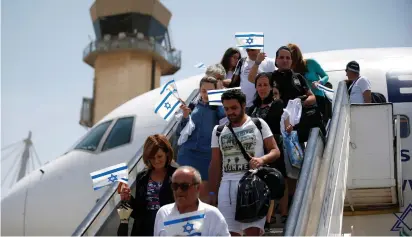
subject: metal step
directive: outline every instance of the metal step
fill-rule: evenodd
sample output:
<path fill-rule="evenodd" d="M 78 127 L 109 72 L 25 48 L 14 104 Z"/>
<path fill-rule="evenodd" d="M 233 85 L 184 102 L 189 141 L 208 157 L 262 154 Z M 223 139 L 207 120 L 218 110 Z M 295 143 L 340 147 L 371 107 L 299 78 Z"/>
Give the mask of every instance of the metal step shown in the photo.
<path fill-rule="evenodd" d="M 345 210 L 349 210 L 353 212 L 360 210 L 364 211 L 367 210 L 372 210 L 393 208 L 393 207 L 398 205 L 397 199 L 397 195 L 395 187 L 389 187 L 387 188 L 374 188 L 352 189 L 348 189 L 346 193 L 345 203 Z"/>

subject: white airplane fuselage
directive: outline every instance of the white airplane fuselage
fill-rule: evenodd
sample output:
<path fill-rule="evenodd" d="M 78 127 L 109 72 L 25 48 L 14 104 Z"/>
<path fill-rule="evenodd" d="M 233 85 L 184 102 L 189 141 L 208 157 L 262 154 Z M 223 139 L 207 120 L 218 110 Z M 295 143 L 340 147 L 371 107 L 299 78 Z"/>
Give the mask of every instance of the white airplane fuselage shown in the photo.
<path fill-rule="evenodd" d="M 158 88 L 133 99 L 118 107 L 102 119 L 75 144 L 68 152 L 26 176 L 14 186 L 7 196 L 1 200 L 1 235 L 71 235 L 106 190 L 105 188 L 94 192 L 90 173 L 122 162 L 128 162 L 137 152 L 141 147 L 147 136 L 162 132 L 167 122 L 154 113 L 154 105 L 159 97 L 160 89 Z M 344 70 L 347 62 L 355 59 L 359 62 L 362 75 L 367 77 L 371 81 L 372 91 L 382 93 L 388 101 L 393 103 L 394 114 L 400 114 L 412 119 L 412 48 L 383 48 L 379 49 L 359 49 L 331 51 L 307 54 L 304 57 L 316 59 L 327 73 L 335 90 L 338 82 L 346 78 Z M 412 147 L 412 135 L 402 139 L 403 172 L 404 180 L 410 180 L 412 186 L 412 163 L 410 159 Z M 197 88 L 202 75 L 176 81 L 180 97 L 184 100 Z M 407 186 L 403 193 L 406 206 L 412 202 L 412 187 Z M 119 139 L 115 136 L 124 138 L 130 131 L 130 139 Z M 114 140 L 123 142 L 125 144 L 115 144 Z M 112 144 L 105 141 L 113 137 Z M 79 144 L 83 144 L 83 149 L 76 148 Z M 129 132 L 127 125 L 127 118 L 130 123 Z M 123 126 L 115 126 L 123 122 Z M 84 143 L 85 138 L 89 143 Z M 96 135 L 94 140 L 90 138 Z"/>

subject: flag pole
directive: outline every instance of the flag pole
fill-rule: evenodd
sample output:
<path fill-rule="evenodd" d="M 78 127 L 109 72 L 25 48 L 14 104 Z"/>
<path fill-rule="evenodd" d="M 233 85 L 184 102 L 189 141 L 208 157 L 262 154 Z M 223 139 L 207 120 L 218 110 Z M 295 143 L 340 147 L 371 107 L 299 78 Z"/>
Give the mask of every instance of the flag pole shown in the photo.
<path fill-rule="evenodd" d="M 180 98 L 180 97 L 177 86 L 176 82 L 173 77 L 174 82 L 176 89 L 177 96 Z"/>

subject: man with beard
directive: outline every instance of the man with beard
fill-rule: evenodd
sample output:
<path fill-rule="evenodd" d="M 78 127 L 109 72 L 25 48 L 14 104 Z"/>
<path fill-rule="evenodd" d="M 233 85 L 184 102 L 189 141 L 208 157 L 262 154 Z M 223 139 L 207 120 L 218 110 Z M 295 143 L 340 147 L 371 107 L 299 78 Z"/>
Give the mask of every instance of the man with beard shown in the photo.
<path fill-rule="evenodd" d="M 250 168 L 254 169 L 270 163 L 280 157 L 280 153 L 270 128 L 264 120 L 259 119 L 261 126 L 261 131 L 256 125 L 252 119 L 245 114 L 246 100 L 246 96 L 239 89 L 233 89 L 223 93 L 221 99 L 227 116 L 229 120 L 229 124 L 223 127 L 219 135 L 217 134 L 219 126 L 215 126 L 212 135 L 211 148 L 212 146 L 212 158 L 209 169 L 210 201 L 211 205 L 215 205 L 218 199 L 218 208 L 225 218 L 230 232 L 232 236 L 238 236 L 242 235 L 251 236 L 258 236 L 264 234 L 265 216 L 260 220 L 250 223 L 242 223 L 235 220 L 237 194 L 239 181 Z M 246 151 L 250 156 L 250 163 L 244 157 L 231 131 L 228 126 L 232 127 L 234 132 Z"/>
<path fill-rule="evenodd" d="M 199 184 L 202 182 L 200 173 L 195 168 L 188 166 L 181 166 L 176 170 L 172 176 L 172 182 L 171 186 L 173 191 L 175 203 L 162 206 L 157 213 L 154 228 L 154 236 L 230 236 L 229 234 L 228 227 L 224 218 L 217 208 L 199 200 Z"/>

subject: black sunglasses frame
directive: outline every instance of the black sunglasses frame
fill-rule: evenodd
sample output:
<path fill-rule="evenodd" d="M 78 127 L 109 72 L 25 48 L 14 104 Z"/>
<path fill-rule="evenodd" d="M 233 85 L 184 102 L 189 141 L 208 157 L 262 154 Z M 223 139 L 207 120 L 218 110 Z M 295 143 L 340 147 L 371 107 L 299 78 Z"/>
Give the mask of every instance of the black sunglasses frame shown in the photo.
<path fill-rule="evenodd" d="M 187 191 L 191 186 L 195 186 L 199 184 L 197 183 L 172 183 L 171 186 L 172 190 L 177 191 L 179 188 L 183 191 Z"/>

